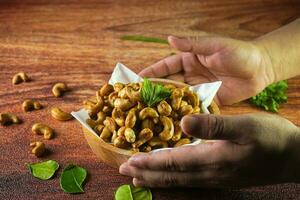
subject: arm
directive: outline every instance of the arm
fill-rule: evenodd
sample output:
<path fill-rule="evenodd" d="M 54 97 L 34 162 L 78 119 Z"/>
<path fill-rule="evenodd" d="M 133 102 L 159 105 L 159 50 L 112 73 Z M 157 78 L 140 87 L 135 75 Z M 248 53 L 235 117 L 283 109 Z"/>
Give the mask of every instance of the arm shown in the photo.
<path fill-rule="evenodd" d="M 287 79 L 295 76 L 300 75 L 300 18 L 293 22 L 276 30 L 254 40 L 254 43 L 260 47 L 265 53 L 266 62 L 271 66 L 273 66 L 273 83 L 278 81 Z"/>

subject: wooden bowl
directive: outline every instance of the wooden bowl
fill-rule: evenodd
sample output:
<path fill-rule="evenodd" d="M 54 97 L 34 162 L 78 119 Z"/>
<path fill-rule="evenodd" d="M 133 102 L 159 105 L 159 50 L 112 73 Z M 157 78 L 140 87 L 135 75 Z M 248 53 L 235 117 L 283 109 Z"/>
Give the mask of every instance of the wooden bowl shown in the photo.
<path fill-rule="evenodd" d="M 83 129 L 84 135 L 88 143 L 92 150 L 96 155 L 99 158 L 104 162 L 112 167 L 117 168 L 123 163 L 127 161 L 132 154 L 134 153 L 129 150 L 125 150 L 120 148 L 118 148 L 104 141 L 97 135 L 87 129 L 83 127 Z M 181 87 L 188 86 L 187 84 L 170 80 L 164 79 L 158 79 L 154 78 L 149 80 L 153 81 L 152 82 L 164 84 L 173 84 L 177 86 L 177 87 Z M 213 101 L 209 108 L 210 112 L 214 113 L 219 115 L 220 111 L 216 103 Z"/>

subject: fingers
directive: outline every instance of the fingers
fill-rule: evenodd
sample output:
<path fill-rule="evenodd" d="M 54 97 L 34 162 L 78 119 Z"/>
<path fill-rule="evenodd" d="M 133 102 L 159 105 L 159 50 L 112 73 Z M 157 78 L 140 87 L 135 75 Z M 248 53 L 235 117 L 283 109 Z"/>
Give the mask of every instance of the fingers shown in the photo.
<path fill-rule="evenodd" d="M 123 164 L 120 168 L 120 173 L 129 176 L 133 177 L 133 184 L 137 187 L 164 187 L 183 186 L 187 187 L 188 186 L 209 186 L 212 182 L 213 179 L 215 183 L 219 180 L 224 179 L 227 174 L 225 171 L 218 170 L 214 169 L 206 169 L 202 171 L 193 172 L 193 171 L 189 172 L 167 171 L 155 171 L 144 169 L 134 167 L 127 164 Z"/>
<path fill-rule="evenodd" d="M 136 167 L 146 169 L 156 170 L 177 171 L 195 171 L 201 169 L 202 167 L 206 167 L 216 168 L 218 163 L 224 163 L 229 160 L 229 157 L 232 157 L 231 148 L 227 148 L 230 146 L 225 145 L 221 145 L 217 143 L 204 143 L 197 145 L 193 145 L 183 146 L 178 148 L 170 149 L 144 154 L 137 154 L 133 156 L 128 160 L 128 165 Z"/>
<path fill-rule="evenodd" d="M 174 55 L 166 58 L 165 58 L 141 71 L 139 74 L 140 76 L 152 78 L 150 77 L 162 77 L 174 74 L 180 72 L 182 69 L 181 55 Z"/>
<path fill-rule="evenodd" d="M 168 39 L 170 45 L 174 48 L 180 51 L 185 52 L 189 52 L 197 54 L 208 55 L 210 55 L 220 50 L 225 46 L 227 45 L 230 39 L 226 38 L 209 36 L 205 36 L 199 37 L 195 39 L 180 38 L 172 36 L 169 36 Z"/>
<path fill-rule="evenodd" d="M 182 129 L 184 133 L 188 134 L 201 139 L 228 140 L 244 142 L 248 141 L 251 135 L 251 130 L 253 130 L 253 126 L 256 126 L 255 122 L 251 118 L 246 115 L 228 116 L 222 115 L 202 114 L 200 115 L 189 115 L 182 118 L 181 125 Z"/>

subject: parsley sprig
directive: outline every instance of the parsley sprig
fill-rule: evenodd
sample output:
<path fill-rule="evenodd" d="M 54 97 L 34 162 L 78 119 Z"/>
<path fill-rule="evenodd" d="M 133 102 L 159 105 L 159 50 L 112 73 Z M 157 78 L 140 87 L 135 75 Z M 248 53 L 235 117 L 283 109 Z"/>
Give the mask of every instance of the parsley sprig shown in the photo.
<path fill-rule="evenodd" d="M 171 93 L 171 91 L 166 88 L 162 85 L 158 84 L 154 84 L 149 80 L 150 79 L 144 78 L 143 86 L 141 90 L 141 96 L 144 102 L 150 107 L 151 107 L 160 102 L 164 100 L 169 97 L 170 97 Z"/>
<path fill-rule="evenodd" d="M 280 104 L 287 102 L 286 89 L 287 91 L 288 86 L 287 81 L 279 81 L 279 82 L 271 84 L 261 92 L 255 96 L 250 98 L 250 102 L 258 107 L 264 108 L 265 110 L 274 112 L 278 112 L 278 107 L 279 109 Z"/>

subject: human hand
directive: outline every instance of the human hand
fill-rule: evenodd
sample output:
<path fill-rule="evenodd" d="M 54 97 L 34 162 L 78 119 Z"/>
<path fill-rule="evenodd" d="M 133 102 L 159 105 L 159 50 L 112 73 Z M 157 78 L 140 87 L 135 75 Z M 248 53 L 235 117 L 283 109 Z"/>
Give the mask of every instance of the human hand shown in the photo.
<path fill-rule="evenodd" d="M 272 83 L 274 79 L 274 74 L 270 59 L 264 48 L 260 48 L 259 45 L 249 42 L 227 38 L 209 36 L 201 37 L 196 40 L 182 39 L 171 36 L 168 39 L 171 46 L 182 52 L 166 58 L 148 67 L 140 72 L 140 76 L 151 77 L 164 77 L 176 74 L 185 82 L 191 85 L 220 80 L 223 82 L 221 87 L 217 94 L 217 103 L 223 105 L 235 103 L 253 96 L 264 89 L 268 85 Z"/>
<path fill-rule="evenodd" d="M 133 177 L 133 185 L 138 186 L 161 187 L 181 186 L 188 187 L 242 187 L 287 182 L 300 181 L 299 169 L 300 159 L 300 153 L 298 147 L 300 143 L 300 133 L 299 128 L 294 125 L 289 121 L 276 115 L 260 114 L 248 114 L 246 115 L 231 116 L 205 115 L 192 115 L 184 117 L 181 124 L 184 132 L 195 137 L 215 141 L 210 141 L 196 145 L 190 145 L 144 154 L 137 154 L 131 157 L 126 163 L 122 164 L 119 170 L 121 174 Z"/>

